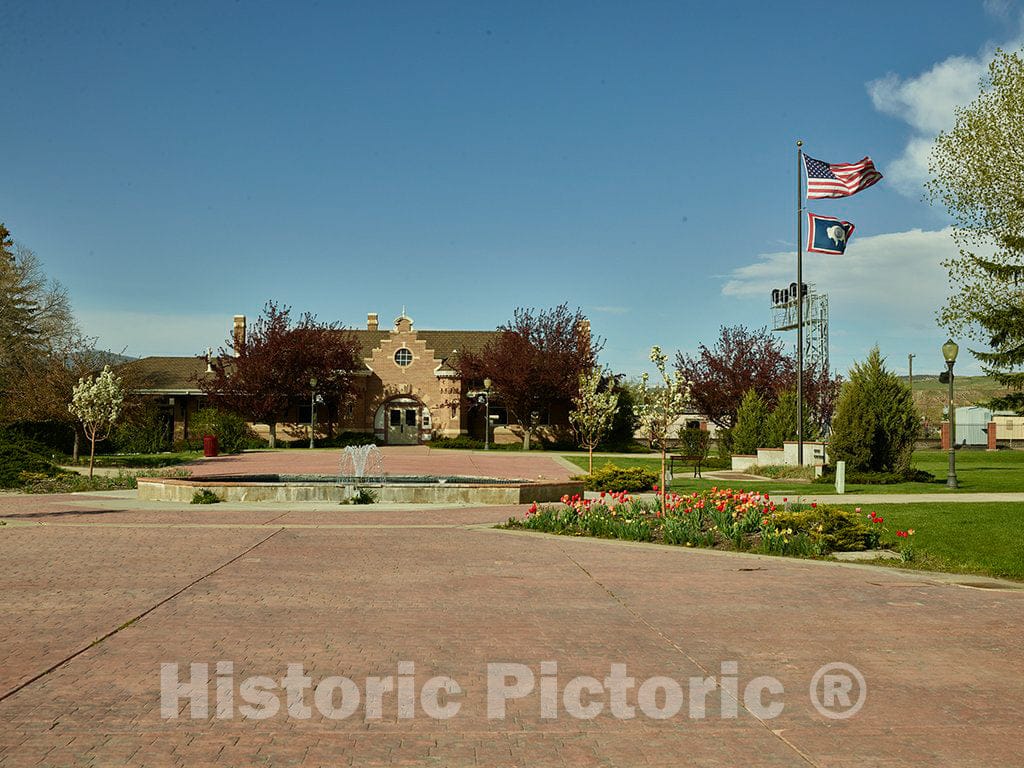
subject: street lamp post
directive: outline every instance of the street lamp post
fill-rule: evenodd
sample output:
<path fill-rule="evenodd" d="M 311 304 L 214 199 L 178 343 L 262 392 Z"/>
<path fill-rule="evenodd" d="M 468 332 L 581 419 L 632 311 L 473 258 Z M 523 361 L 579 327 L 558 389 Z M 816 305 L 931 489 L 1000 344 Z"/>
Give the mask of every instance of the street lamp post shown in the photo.
<path fill-rule="evenodd" d="M 955 414 L 953 402 L 954 394 L 954 378 L 953 371 L 958 352 L 958 345 L 950 339 L 942 347 L 942 353 L 947 366 L 948 390 L 948 411 L 949 433 L 947 487 L 955 490 L 958 486 L 955 467 Z"/>
<path fill-rule="evenodd" d="M 492 380 L 489 378 L 485 378 L 483 383 L 485 391 L 485 450 L 489 450 L 490 417 L 489 408 L 489 403 L 490 391 L 492 384 Z"/>
<path fill-rule="evenodd" d="M 316 389 L 318 381 L 316 377 L 311 377 L 310 381 L 311 395 L 311 408 L 310 431 L 310 437 L 309 448 L 312 449 L 315 447 L 315 442 L 316 404 Z"/>

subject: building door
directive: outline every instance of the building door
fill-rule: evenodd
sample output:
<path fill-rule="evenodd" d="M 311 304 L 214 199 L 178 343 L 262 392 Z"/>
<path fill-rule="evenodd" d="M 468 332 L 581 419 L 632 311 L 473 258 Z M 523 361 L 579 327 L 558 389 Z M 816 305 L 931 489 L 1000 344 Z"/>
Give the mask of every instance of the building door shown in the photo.
<path fill-rule="evenodd" d="M 418 407 L 411 403 L 396 403 L 387 407 L 387 445 L 416 445 L 419 441 Z"/>

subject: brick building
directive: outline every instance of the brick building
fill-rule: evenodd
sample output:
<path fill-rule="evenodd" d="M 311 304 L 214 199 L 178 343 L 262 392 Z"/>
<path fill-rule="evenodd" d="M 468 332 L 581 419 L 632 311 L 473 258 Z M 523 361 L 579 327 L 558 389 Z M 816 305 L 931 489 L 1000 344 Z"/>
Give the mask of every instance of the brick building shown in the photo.
<path fill-rule="evenodd" d="M 364 432 L 386 445 L 421 444 L 435 438 L 468 435 L 482 439 L 484 435 L 484 408 L 472 405 L 468 383 L 462 381 L 452 364 L 459 351 L 480 351 L 494 335 L 496 331 L 448 330 L 416 330 L 412 319 L 403 312 L 387 330 L 380 329 L 377 313 L 368 313 L 366 328 L 352 330 L 360 344 L 363 364 L 355 373 L 355 397 L 343 406 L 333 427 L 337 431 Z M 146 357 L 122 367 L 126 380 L 135 392 L 156 401 L 176 441 L 190 436 L 189 421 L 206 402 L 198 383 L 208 370 L 202 357 Z M 284 438 L 308 436 L 311 403 L 294 403 L 278 431 Z M 492 440 L 509 443 L 522 437 L 499 400 L 491 400 Z M 541 414 L 541 435 L 553 436 L 568 427 L 568 406 L 554 406 L 549 413 Z M 234 317 L 233 336 L 246 334 L 246 317 Z M 317 410 L 318 434 L 322 435 L 327 415 L 322 405 Z M 266 435 L 266 425 L 256 425 L 257 432 Z"/>

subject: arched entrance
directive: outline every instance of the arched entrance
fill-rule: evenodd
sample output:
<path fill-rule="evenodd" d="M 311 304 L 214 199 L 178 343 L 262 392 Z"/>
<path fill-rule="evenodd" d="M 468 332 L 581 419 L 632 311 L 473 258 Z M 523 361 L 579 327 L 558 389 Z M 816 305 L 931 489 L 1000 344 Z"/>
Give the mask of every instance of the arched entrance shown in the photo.
<path fill-rule="evenodd" d="M 400 396 L 387 401 L 378 408 L 374 420 L 375 436 L 387 445 L 417 445 L 430 434 L 431 426 L 430 412 L 421 402 L 410 396 Z"/>

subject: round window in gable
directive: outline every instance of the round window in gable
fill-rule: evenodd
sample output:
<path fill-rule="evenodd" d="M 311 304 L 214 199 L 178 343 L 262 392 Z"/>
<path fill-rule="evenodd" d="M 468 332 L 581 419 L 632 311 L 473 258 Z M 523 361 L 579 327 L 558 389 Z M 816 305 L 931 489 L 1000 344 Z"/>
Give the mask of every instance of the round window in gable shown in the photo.
<path fill-rule="evenodd" d="M 394 359 L 397 365 L 404 367 L 409 365 L 413 361 L 413 356 L 410 350 L 406 348 L 400 348 L 395 352 Z"/>

